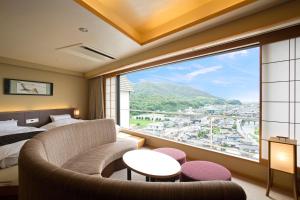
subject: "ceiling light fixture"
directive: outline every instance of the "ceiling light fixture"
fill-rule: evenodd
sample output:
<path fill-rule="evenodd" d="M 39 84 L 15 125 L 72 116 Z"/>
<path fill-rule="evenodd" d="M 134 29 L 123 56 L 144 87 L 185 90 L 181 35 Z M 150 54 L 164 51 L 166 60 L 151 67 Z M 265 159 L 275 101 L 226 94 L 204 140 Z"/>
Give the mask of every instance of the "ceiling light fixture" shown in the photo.
<path fill-rule="evenodd" d="M 80 31 L 83 32 L 88 32 L 88 29 L 83 27 L 81 27 L 77 29 Z"/>

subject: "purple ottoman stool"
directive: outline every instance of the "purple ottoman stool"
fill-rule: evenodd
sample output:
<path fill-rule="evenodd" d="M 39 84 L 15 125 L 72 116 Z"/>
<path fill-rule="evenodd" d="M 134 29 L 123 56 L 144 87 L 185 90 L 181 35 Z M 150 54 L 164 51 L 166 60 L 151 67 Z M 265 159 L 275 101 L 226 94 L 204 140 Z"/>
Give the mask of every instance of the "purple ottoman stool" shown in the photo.
<path fill-rule="evenodd" d="M 180 164 L 181 165 L 186 162 L 186 156 L 185 152 L 182 151 L 174 148 L 158 148 L 153 150 L 155 150 L 155 151 L 168 155 L 178 161 Z"/>
<path fill-rule="evenodd" d="M 184 182 L 193 181 L 202 181 L 219 180 L 230 181 L 231 179 L 231 174 L 229 170 L 222 166 L 218 164 L 212 162 L 204 161 L 192 161 L 184 163 L 181 167 L 181 170 L 180 181 Z"/>

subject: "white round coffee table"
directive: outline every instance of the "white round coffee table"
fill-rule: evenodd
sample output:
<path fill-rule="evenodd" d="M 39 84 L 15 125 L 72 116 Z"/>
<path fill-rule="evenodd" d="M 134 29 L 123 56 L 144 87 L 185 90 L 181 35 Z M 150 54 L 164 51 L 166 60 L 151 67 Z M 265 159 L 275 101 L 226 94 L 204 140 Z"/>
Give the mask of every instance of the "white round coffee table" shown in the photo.
<path fill-rule="evenodd" d="M 133 150 L 128 152 L 123 155 L 123 160 L 127 168 L 127 179 L 131 181 L 131 170 L 146 176 L 146 181 L 158 179 L 175 179 L 180 174 L 181 168 L 180 164 L 173 158 L 165 154 L 150 150 Z"/>

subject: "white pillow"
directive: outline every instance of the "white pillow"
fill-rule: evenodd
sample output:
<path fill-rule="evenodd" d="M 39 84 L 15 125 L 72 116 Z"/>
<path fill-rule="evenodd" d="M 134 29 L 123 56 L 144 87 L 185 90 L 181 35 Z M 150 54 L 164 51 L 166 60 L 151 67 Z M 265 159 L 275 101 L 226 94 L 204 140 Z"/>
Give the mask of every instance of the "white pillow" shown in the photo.
<path fill-rule="evenodd" d="M 18 125 L 17 124 L 18 120 L 11 119 L 13 120 L 0 121 L 0 127 L 3 128 L 17 127 Z"/>
<path fill-rule="evenodd" d="M 62 115 L 50 115 L 50 118 L 52 121 L 53 122 L 65 119 L 71 119 L 71 115 L 69 114 L 64 114 Z"/>

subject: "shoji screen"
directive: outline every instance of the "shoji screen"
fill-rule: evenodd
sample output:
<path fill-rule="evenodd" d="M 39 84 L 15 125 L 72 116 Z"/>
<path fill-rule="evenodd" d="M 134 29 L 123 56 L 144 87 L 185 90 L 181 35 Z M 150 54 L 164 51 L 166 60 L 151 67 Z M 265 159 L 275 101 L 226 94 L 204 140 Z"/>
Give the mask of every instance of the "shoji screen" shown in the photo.
<path fill-rule="evenodd" d="M 298 144 L 300 144 L 300 37 L 268 44 L 262 46 L 262 139 L 262 158 L 267 160 L 268 152 L 267 139 L 272 136 L 283 136 L 298 140 Z M 298 165 L 300 165 L 300 160 L 298 155 Z M 299 147 L 298 149 L 298 153 L 300 156 Z"/>
<path fill-rule="evenodd" d="M 116 84 L 116 77 L 112 77 L 110 78 L 106 78 L 105 86 L 106 90 L 105 99 L 105 105 L 106 109 L 105 110 L 106 118 L 114 119 L 116 123 L 116 120 Z"/>

